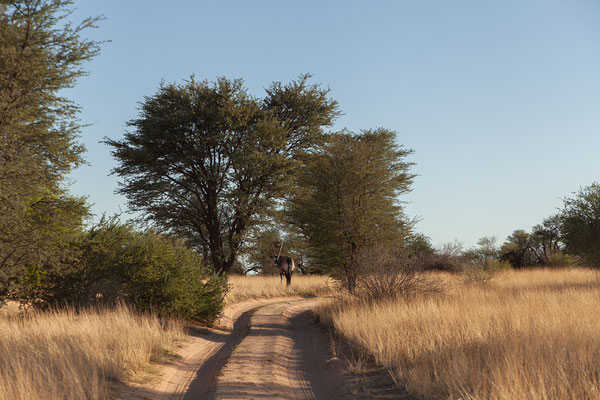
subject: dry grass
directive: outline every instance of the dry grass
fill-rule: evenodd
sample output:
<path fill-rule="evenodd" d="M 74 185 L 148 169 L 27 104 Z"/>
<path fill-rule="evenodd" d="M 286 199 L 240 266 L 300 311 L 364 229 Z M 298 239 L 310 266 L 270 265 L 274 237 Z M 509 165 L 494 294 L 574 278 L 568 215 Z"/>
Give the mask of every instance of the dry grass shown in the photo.
<path fill-rule="evenodd" d="M 600 281 L 593 271 L 563 269 L 559 270 L 509 271 L 500 274 L 489 285 L 462 285 L 459 279 L 451 279 L 453 284 L 447 296 L 440 298 L 420 298 L 411 302 L 395 301 L 373 303 L 353 301 L 332 303 L 317 310 L 323 320 L 328 322 L 355 347 L 371 354 L 392 373 L 395 379 L 415 397 L 449 399 L 600 399 Z"/>
<path fill-rule="evenodd" d="M 162 357 L 166 349 L 172 349 L 176 339 L 182 336 L 182 327 L 175 325 L 163 328 L 156 317 L 135 314 L 123 306 L 113 311 L 93 311 L 78 313 L 67 311 L 22 314 L 3 312 L 0 316 L 0 400 L 68 399 L 101 399 L 110 398 L 109 388 L 110 380 L 131 379 L 153 359 Z"/>
<path fill-rule="evenodd" d="M 315 296 L 328 293 L 332 291 L 334 286 L 334 282 L 330 277 L 311 275 L 307 276 L 299 275 L 294 275 L 292 279 L 292 283 L 290 287 L 286 289 L 285 278 L 281 284 L 279 275 L 265 276 L 236 276 L 234 275 L 229 278 L 231 289 L 227 295 L 226 300 L 226 304 L 231 304 L 248 299 L 257 298 L 269 298 L 283 296 Z"/>

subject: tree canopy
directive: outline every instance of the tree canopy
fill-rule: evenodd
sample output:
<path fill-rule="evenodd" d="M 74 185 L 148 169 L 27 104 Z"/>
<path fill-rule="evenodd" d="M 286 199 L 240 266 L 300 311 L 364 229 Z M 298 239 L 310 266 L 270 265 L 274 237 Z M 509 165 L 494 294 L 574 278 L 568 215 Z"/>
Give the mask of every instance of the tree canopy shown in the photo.
<path fill-rule="evenodd" d="M 409 171 L 412 164 L 405 160 L 412 151 L 395 144 L 395 132 L 385 129 L 364 130 L 358 134 L 343 132 L 328 136 L 325 142 L 314 152 L 304 157 L 304 165 L 297 176 L 296 189 L 290 200 L 289 213 L 291 220 L 308 240 L 312 267 L 334 273 L 345 279 L 349 290 L 353 289 L 355 278 L 355 260 L 360 250 L 368 246 L 403 247 L 404 241 L 412 226 L 405 216 L 398 196 L 409 191 L 414 177 Z"/>
<path fill-rule="evenodd" d="M 0 292 L 7 292 L 11 286 L 23 280 L 26 274 L 35 274 L 35 269 L 53 264 L 60 259 L 69 237 L 80 224 L 86 208 L 84 199 L 70 196 L 65 189 L 64 177 L 75 167 L 82 163 L 83 147 L 77 140 L 81 125 L 77 118 L 78 106 L 62 95 L 62 90 L 73 86 L 79 77 L 85 74 L 82 65 L 99 53 L 99 43 L 81 38 L 81 32 L 94 27 L 98 18 L 88 18 L 75 26 L 68 20 L 72 3 L 68 0 L 15 0 L 0 2 L 0 245 Z"/>
<path fill-rule="evenodd" d="M 592 183 L 592 184 L 579 190 L 574 197 L 565 199 L 563 209 L 559 215 L 562 238 L 567 252 L 581 257 L 589 265 L 595 267 L 600 267 L 600 183 Z"/>
<path fill-rule="evenodd" d="M 292 173 L 298 164 L 297 155 L 314 147 L 323 138 L 323 128 L 331 125 L 339 113 L 336 101 L 328 99 L 328 90 L 308 83 L 309 76 L 305 75 L 285 85 L 277 82 L 267 87 L 265 98 L 255 98 L 248 93 L 241 80 L 219 79 L 215 82 L 199 82 L 192 78 L 183 84 L 161 84 L 156 94 L 144 98 L 138 118 L 128 122 L 132 129 L 120 140 L 106 139 L 119 163 L 114 172 L 124 179 L 118 191 L 127 197 L 130 210 L 144 212 L 144 219 L 158 227 L 186 238 L 209 259 L 217 272 L 227 273 L 236 260 L 248 229 L 256 225 L 288 191 L 292 182 Z"/>

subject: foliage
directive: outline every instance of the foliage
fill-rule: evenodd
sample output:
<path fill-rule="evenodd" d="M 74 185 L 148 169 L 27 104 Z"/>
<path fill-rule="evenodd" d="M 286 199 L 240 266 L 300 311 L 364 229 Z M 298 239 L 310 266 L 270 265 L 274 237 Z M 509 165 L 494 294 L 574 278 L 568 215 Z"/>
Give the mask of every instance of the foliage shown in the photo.
<path fill-rule="evenodd" d="M 532 232 L 532 237 L 538 262 L 543 265 L 548 265 L 552 257 L 562 253 L 562 239 L 560 229 L 560 217 L 556 215 L 544 219 L 542 223 L 533 227 Z"/>
<path fill-rule="evenodd" d="M 42 271 L 55 265 L 80 225 L 87 210 L 83 199 L 69 196 L 63 186 L 64 177 L 75 167 L 82 163 L 81 155 L 85 148 L 76 141 L 81 127 L 77 118 L 78 106 L 63 96 L 63 90 L 72 87 L 78 78 L 85 74 L 81 65 L 99 53 L 99 43 L 81 38 L 81 34 L 89 28 L 94 28 L 98 18 L 87 18 L 77 25 L 70 24 L 68 17 L 72 10 L 71 0 L 15 0 L 0 2 L 0 188 L 0 294 L 19 296 L 20 285 L 30 277 L 43 275 Z"/>
<path fill-rule="evenodd" d="M 265 275 L 279 273 L 279 269 L 274 264 L 273 259 L 281 247 L 281 255 L 293 258 L 298 272 L 305 274 L 309 272 L 304 263 L 306 256 L 307 246 L 303 237 L 290 230 L 284 230 L 280 228 L 275 228 L 272 224 L 260 226 L 260 229 L 253 230 L 249 236 L 248 244 L 244 250 L 248 264 L 245 272 L 255 272 Z"/>
<path fill-rule="evenodd" d="M 484 263 L 490 260 L 496 260 L 499 256 L 499 250 L 496 244 L 497 238 L 493 236 L 488 236 L 482 237 L 478 240 L 477 246 L 474 247 L 465 252 L 464 256 L 469 260 Z"/>
<path fill-rule="evenodd" d="M 413 152 L 395 143 L 395 132 L 386 129 L 365 130 L 359 134 L 344 132 L 330 135 L 313 153 L 305 155 L 303 167 L 297 176 L 296 184 L 297 190 L 291 195 L 288 210 L 292 222 L 307 239 L 311 265 L 345 280 L 347 289 L 353 291 L 357 275 L 356 266 L 356 257 L 361 248 L 376 245 L 387 247 L 403 247 L 405 238 L 410 232 L 411 225 L 404 215 L 397 196 L 409 191 L 414 177 L 409 171 L 411 164 L 404 159 Z"/>
<path fill-rule="evenodd" d="M 250 266 L 248 270 L 258 272 L 264 275 L 271 275 L 279 272 L 274 265 L 273 253 L 276 252 L 279 246 L 282 241 L 280 232 L 274 229 L 267 229 L 254 232 L 249 239 L 249 245 L 246 251 L 247 257 Z"/>
<path fill-rule="evenodd" d="M 420 270 L 424 270 L 429 261 L 435 256 L 436 252 L 431 243 L 430 238 L 421 233 L 413 232 L 406 237 L 405 241 L 404 250 L 408 258 L 410 258 L 413 265 Z"/>
<path fill-rule="evenodd" d="M 512 268 L 511 264 L 506 261 L 501 261 L 497 259 L 489 258 L 482 261 L 474 260 L 463 264 L 461 272 L 462 273 L 463 283 L 468 284 L 475 284 L 484 285 L 490 283 L 495 277 L 498 272 Z"/>
<path fill-rule="evenodd" d="M 145 98 L 138 118 L 128 122 L 132 130 L 121 140 L 106 139 L 120 165 L 113 171 L 124 179 L 119 192 L 127 197 L 130 209 L 143 212 L 147 220 L 186 239 L 200 250 L 218 273 L 227 273 L 236 260 L 247 234 L 290 188 L 292 173 L 297 165 L 296 154 L 312 148 L 322 136 L 322 128 L 331 125 L 338 114 L 337 103 L 327 97 L 328 91 L 317 85 L 308 85 L 309 74 L 285 85 L 273 83 L 266 90 L 266 96 L 261 99 L 249 95 L 241 80 L 220 79 L 216 82 L 197 82 L 193 77 L 183 85 L 162 84 L 156 94 Z"/>
<path fill-rule="evenodd" d="M 556 268 L 575 267 L 580 265 L 580 261 L 578 257 L 573 255 L 562 252 L 556 252 L 549 256 L 546 266 Z"/>
<path fill-rule="evenodd" d="M 405 240 L 405 249 L 409 256 L 417 256 L 422 255 L 426 256 L 435 254 L 435 250 L 432 245 L 430 238 L 421 233 L 414 232 L 407 236 Z"/>
<path fill-rule="evenodd" d="M 500 258 L 507 261 L 515 268 L 519 268 L 538 265 L 542 266 L 550 264 L 552 257 L 556 258 L 558 254 L 562 253 L 560 229 L 560 219 L 557 215 L 544 219 L 542 224 L 534 226 L 531 233 L 521 230 L 515 230 L 506 240 L 500 250 Z"/>
<path fill-rule="evenodd" d="M 143 232 L 136 231 L 132 225 L 119 224 L 115 219 L 103 219 L 100 223 L 89 230 L 79 245 L 81 254 L 79 262 L 62 271 L 49 273 L 40 291 L 41 305 L 49 305 L 55 303 L 72 303 L 81 305 L 106 304 L 114 304 L 119 301 L 124 301 L 142 310 L 153 310 L 181 317 L 205 321 L 212 321 L 222 309 L 224 298 L 227 291 L 227 282 L 225 277 L 215 275 L 212 268 L 205 266 L 200 257 L 180 240 L 173 239 L 150 230 Z"/>
<path fill-rule="evenodd" d="M 513 231 L 514 232 L 508 236 L 501 248 L 502 259 L 508 261 L 513 267 L 518 268 L 534 265 L 535 261 L 534 255 L 531 249 L 532 245 L 531 235 L 527 232 L 521 229 Z"/>
<path fill-rule="evenodd" d="M 563 241 L 567 252 L 574 255 L 580 256 L 587 265 L 600 269 L 600 183 L 592 183 L 591 185 L 581 189 L 576 193 L 574 197 L 565 199 L 563 209 L 559 215 Z"/>

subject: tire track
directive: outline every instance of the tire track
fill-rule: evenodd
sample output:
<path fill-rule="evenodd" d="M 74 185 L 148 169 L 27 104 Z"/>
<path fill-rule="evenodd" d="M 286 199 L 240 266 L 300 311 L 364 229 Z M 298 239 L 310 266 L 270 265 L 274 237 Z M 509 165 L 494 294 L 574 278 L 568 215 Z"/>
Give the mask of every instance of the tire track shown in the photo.
<path fill-rule="evenodd" d="M 326 335 L 314 322 L 310 308 L 318 303 L 319 298 L 300 302 L 282 302 L 261 307 L 254 312 L 250 319 L 251 327 L 250 331 L 233 352 L 218 378 L 215 389 L 209 398 L 228 399 L 341 399 L 352 398 L 344 382 L 343 372 L 328 363 L 329 353 Z"/>

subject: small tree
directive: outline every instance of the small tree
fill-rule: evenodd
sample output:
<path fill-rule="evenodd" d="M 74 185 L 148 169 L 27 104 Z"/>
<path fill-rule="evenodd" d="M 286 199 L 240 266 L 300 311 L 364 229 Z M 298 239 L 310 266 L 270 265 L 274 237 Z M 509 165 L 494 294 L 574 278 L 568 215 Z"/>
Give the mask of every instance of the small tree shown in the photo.
<path fill-rule="evenodd" d="M 530 234 L 524 230 L 520 229 L 515 231 L 510 235 L 509 235 L 504 243 L 501 247 L 500 251 L 502 259 L 509 262 L 514 268 L 521 268 L 535 265 L 537 258 L 535 253 L 533 250 L 533 240 Z"/>
<path fill-rule="evenodd" d="M 395 133 L 385 129 L 375 129 L 356 134 L 345 132 L 331 135 L 317 151 L 305 157 L 305 163 L 297 178 L 296 190 L 291 197 L 288 208 L 291 220 L 308 240 L 311 265 L 334 274 L 344 281 L 347 289 L 353 292 L 358 274 L 356 258 L 362 247 L 377 246 L 403 248 L 405 237 L 410 233 L 411 225 L 404 215 L 398 196 L 409 191 L 414 177 L 409 171 L 411 164 L 404 159 L 413 152 L 395 144 Z"/>
<path fill-rule="evenodd" d="M 120 165 L 113 171 L 124 179 L 119 191 L 126 196 L 131 210 L 143 212 L 146 220 L 187 240 L 201 251 L 218 273 L 227 273 L 237 258 L 247 234 L 290 188 L 292 175 L 298 164 L 296 155 L 313 147 L 321 139 L 323 127 L 331 125 L 338 114 L 337 103 L 327 97 L 329 91 L 308 83 L 309 76 L 305 75 L 286 85 L 272 83 L 263 99 L 258 99 L 248 94 L 241 80 L 220 79 L 216 82 L 198 82 L 192 78 L 183 85 L 161 85 L 156 94 L 145 98 L 138 118 L 129 122 L 131 129 L 122 140 L 106 139 Z"/>
<path fill-rule="evenodd" d="M 600 184 L 596 183 L 592 183 L 591 185 L 581 189 L 577 192 L 573 198 L 564 199 L 564 208 L 559 214 L 562 237 L 567 252 L 581 257 L 589 265 L 600 269 Z"/>
<path fill-rule="evenodd" d="M 499 250 L 496 244 L 497 238 L 493 236 L 484 236 L 479 239 L 476 246 L 465 252 L 465 257 L 473 261 L 485 264 L 492 260 L 497 260 L 499 257 Z"/>

